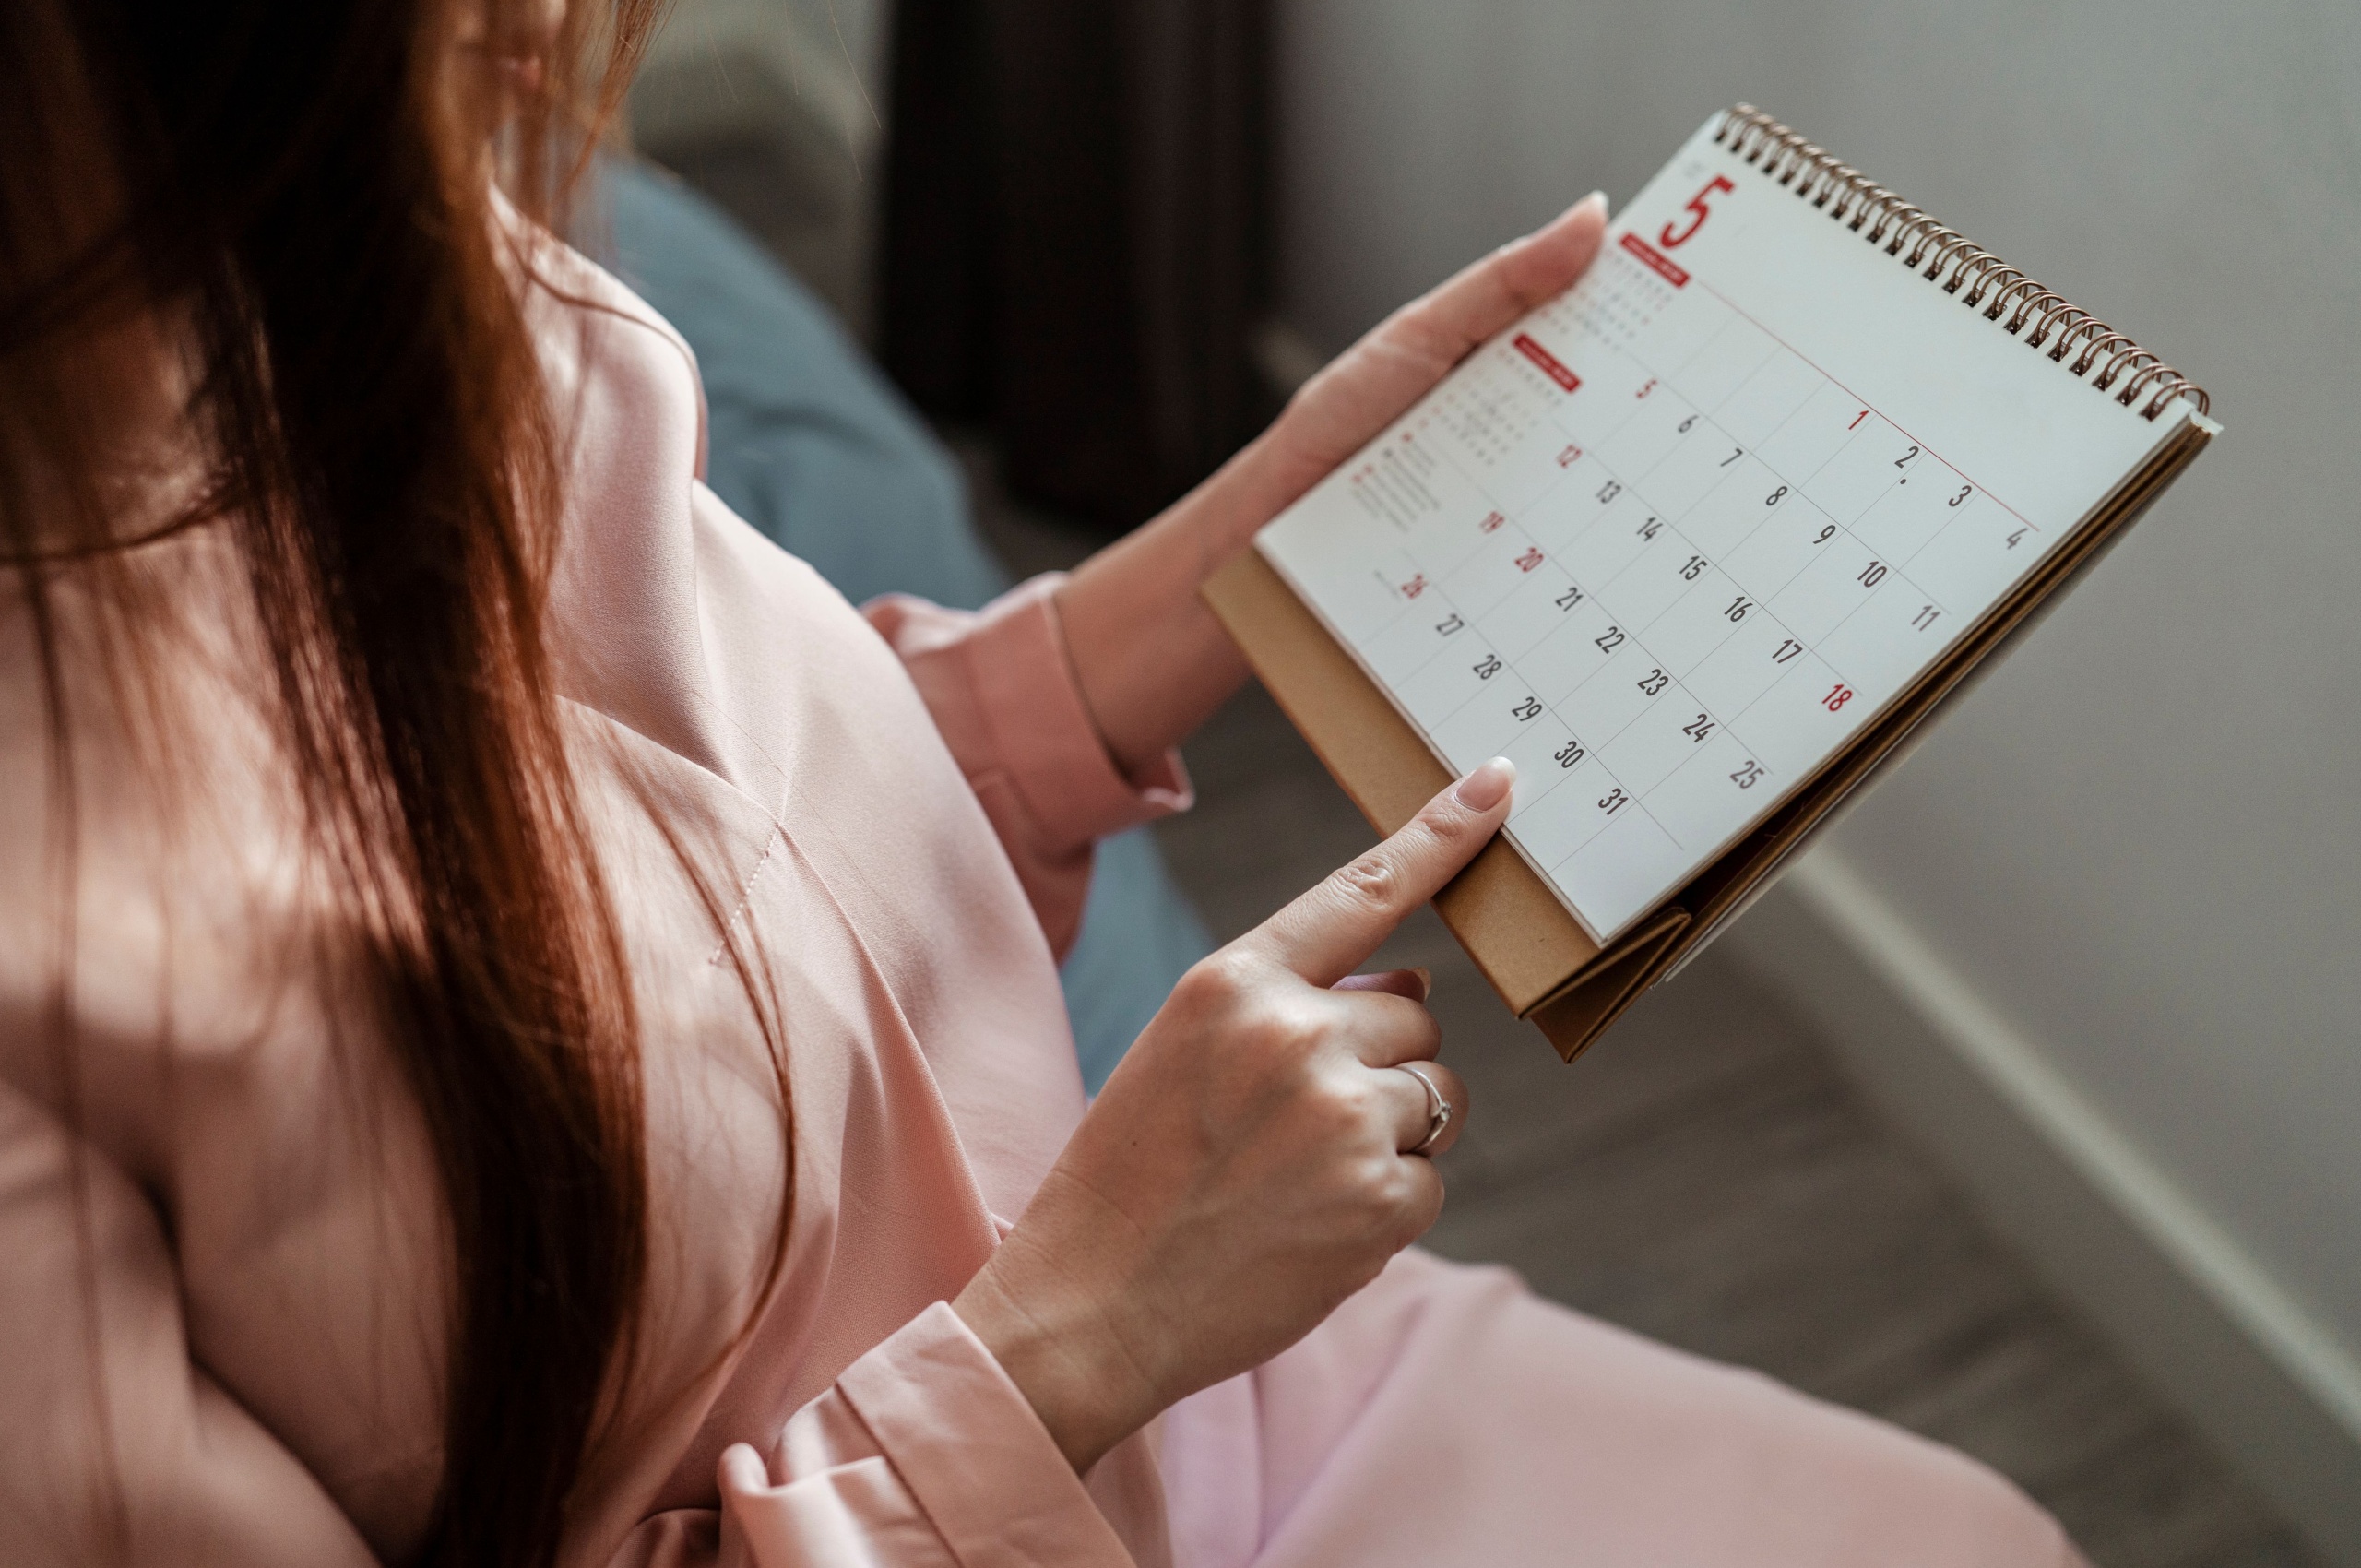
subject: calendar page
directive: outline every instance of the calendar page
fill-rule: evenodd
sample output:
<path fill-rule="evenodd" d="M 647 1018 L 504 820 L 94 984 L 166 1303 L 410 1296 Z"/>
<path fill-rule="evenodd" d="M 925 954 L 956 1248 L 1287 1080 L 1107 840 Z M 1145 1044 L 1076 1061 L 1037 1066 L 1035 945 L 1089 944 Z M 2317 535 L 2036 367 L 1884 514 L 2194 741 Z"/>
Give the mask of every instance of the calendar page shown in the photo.
<path fill-rule="evenodd" d="M 1519 766 L 1507 838 L 1596 939 L 1610 942 L 1804 784 L 1969 630 L 2196 410 L 2178 401 L 2153 421 L 2106 394 L 1714 140 L 1716 115 L 1630 204 L 1584 280 L 1478 350 L 1411 412 L 1260 533 L 1256 547 L 1454 772 L 1503 754 Z"/>

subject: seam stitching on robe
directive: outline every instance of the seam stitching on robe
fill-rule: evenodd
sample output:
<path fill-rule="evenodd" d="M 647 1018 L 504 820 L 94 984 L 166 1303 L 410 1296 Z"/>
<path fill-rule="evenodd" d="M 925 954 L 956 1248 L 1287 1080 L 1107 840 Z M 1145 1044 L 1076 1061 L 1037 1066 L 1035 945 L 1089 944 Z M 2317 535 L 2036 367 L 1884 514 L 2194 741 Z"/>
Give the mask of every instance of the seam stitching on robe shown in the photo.
<path fill-rule="evenodd" d="M 718 965 L 729 951 L 730 933 L 749 913 L 753 890 L 777 849 L 786 836 L 783 826 L 774 818 L 762 852 L 742 884 L 738 898 L 723 925 L 720 940 L 706 961 L 708 967 Z"/>

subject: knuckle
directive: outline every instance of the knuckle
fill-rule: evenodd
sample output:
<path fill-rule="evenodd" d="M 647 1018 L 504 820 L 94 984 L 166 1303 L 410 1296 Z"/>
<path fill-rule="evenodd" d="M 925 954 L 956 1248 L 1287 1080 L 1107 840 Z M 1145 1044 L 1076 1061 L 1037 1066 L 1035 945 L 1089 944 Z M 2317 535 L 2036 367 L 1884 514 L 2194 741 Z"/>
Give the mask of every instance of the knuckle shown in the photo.
<path fill-rule="evenodd" d="M 1396 1156 L 1370 1158 L 1359 1179 L 1361 1227 L 1370 1242 L 1390 1251 L 1396 1250 L 1418 1234 L 1418 1187 L 1406 1162 Z"/>
<path fill-rule="evenodd" d="M 1389 908 L 1398 896 L 1401 885 L 1401 874 L 1392 859 L 1379 850 L 1371 850 L 1342 867 L 1334 875 L 1338 889 L 1349 897 L 1378 908 Z"/>
<path fill-rule="evenodd" d="M 1226 1006 L 1252 988 L 1252 960 L 1227 947 L 1206 956 L 1185 971 L 1174 992 L 1193 1005 Z"/>
<path fill-rule="evenodd" d="M 1400 1213 L 1399 1227 L 1392 1240 L 1396 1252 L 1417 1241 L 1430 1230 L 1440 1217 L 1443 1206 L 1443 1194 L 1439 1182 L 1430 1182 L 1420 1185 L 1406 1202 Z"/>
<path fill-rule="evenodd" d="M 1430 1227 L 1440 1209 L 1441 1185 L 1432 1166 L 1424 1161 L 1396 1158 L 1389 1162 L 1383 1203 L 1394 1245 L 1406 1245 Z"/>
<path fill-rule="evenodd" d="M 1429 802 L 1415 818 L 1418 828 L 1442 845 L 1455 844 L 1471 831 L 1477 818 L 1476 814 L 1457 801 L 1453 792 L 1446 790 Z"/>
<path fill-rule="evenodd" d="M 1242 947 L 1235 944 L 1222 948 L 1200 962 L 1198 966 L 1209 981 L 1231 992 L 1241 992 L 1253 989 L 1266 976 L 1266 966 L 1261 959 Z"/>
<path fill-rule="evenodd" d="M 1324 1042 L 1328 1034 L 1325 1022 L 1306 1009 L 1290 1006 L 1273 1007 L 1260 1023 L 1267 1047 L 1288 1059 L 1299 1060 L 1313 1054 Z"/>
<path fill-rule="evenodd" d="M 1440 318 L 1447 303 L 1448 281 L 1400 308 L 1381 328 L 1390 344 L 1420 363 L 1450 363 L 1452 336 Z"/>
<path fill-rule="evenodd" d="M 1299 1067 L 1315 1053 L 1327 1036 L 1327 1024 L 1319 1008 L 1297 996 L 1249 993 L 1233 999 L 1230 1009 L 1231 1027 L 1255 1060 L 1268 1066 Z"/>
<path fill-rule="evenodd" d="M 1306 1110 L 1325 1137 L 1347 1140 L 1356 1139 L 1364 1129 L 1371 1113 L 1370 1097 L 1365 1088 L 1334 1075 L 1324 1075 L 1314 1080 L 1305 1093 Z"/>

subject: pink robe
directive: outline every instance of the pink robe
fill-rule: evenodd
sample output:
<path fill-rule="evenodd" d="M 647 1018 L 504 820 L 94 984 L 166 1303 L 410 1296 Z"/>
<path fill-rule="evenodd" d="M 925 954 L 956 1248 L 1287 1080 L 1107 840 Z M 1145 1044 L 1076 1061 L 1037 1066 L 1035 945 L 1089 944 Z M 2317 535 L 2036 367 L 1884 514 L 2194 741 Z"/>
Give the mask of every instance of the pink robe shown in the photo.
<path fill-rule="evenodd" d="M 534 309 L 576 452 L 554 632 L 568 719 L 626 936 L 644 1028 L 652 1257 L 643 1357 L 615 1420 L 588 1455 L 562 1552 L 567 1564 L 1119 1565 L 1474 1564 L 2039 1565 L 2077 1562 L 2054 1523 L 1989 1470 L 1900 1431 L 1536 1301 L 1510 1276 L 1407 1254 L 1305 1341 L 1259 1371 L 1192 1397 L 1077 1479 L 1007 1376 L 946 1304 L 993 1249 L 1085 1110 L 1053 961 L 1076 927 L 1096 837 L 1188 803 L 1178 761 L 1127 779 L 1094 737 L 1042 579 L 974 615 L 891 598 L 860 612 L 732 516 L 702 484 L 702 397 L 686 347 L 622 287 L 569 254 L 549 263 L 595 310 L 537 296 Z M 102 720 L 81 734 L 75 1117 L 48 1007 L 55 932 L 40 708 L 21 609 L 0 612 L 0 1562 L 99 1561 L 113 1516 L 136 1562 L 334 1565 L 403 1559 L 418 1542 L 436 1484 L 445 1270 L 431 1159 L 420 1123 L 358 997 L 333 897 L 302 852 L 285 763 L 255 706 L 263 681 L 251 615 L 219 540 L 198 534 L 148 549 L 190 614 L 171 708 L 198 719 L 169 766 L 170 823 Z M 717 927 L 649 819 L 652 805 L 703 873 L 738 938 L 759 948 L 784 1027 L 794 1135 L 786 1138 L 772 1067 Z M 789 1158 L 794 1221 L 775 1284 L 760 1293 Z"/>

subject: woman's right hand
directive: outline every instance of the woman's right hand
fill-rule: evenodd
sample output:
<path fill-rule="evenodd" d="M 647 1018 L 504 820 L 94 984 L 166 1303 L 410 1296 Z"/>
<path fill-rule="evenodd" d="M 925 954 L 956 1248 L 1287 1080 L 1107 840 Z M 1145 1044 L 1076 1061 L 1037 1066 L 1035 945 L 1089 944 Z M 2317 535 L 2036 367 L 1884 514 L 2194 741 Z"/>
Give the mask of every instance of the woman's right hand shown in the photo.
<path fill-rule="evenodd" d="M 1115 1072 L 1010 1235 L 953 1305 L 1022 1390 L 1078 1471 L 1179 1398 L 1260 1364 L 1300 1338 L 1434 1222 L 1443 1190 L 1429 1158 L 1404 1153 L 1428 1138 L 1431 1107 L 1425 1087 L 1397 1065 L 1415 1062 L 1453 1104 L 1449 1130 L 1429 1153 L 1440 1153 L 1465 1123 L 1468 1097 L 1455 1074 L 1432 1063 L 1440 1030 L 1423 1004 L 1424 979 L 1409 972 L 1348 979 L 1403 919 L 1434 896 L 1495 834 L 1508 814 L 1513 769 L 1497 759 L 1436 797 L 1398 832 L 1190 971 Z"/>

